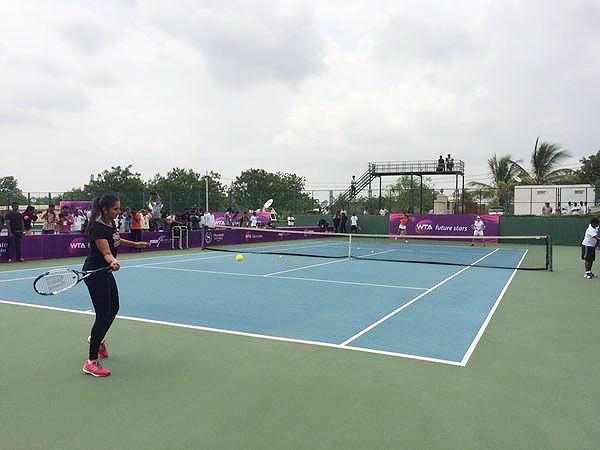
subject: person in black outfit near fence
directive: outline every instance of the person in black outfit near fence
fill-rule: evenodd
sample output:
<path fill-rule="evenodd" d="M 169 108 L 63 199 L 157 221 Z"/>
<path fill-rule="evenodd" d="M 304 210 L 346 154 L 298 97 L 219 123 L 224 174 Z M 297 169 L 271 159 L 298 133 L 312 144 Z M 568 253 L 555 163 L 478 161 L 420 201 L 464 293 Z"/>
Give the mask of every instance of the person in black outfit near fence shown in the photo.
<path fill-rule="evenodd" d="M 15 251 L 15 261 L 25 261 L 22 257 L 21 251 L 24 228 L 24 223 L 23 216 L 19 211 L 19 207 L 17 202 L 12 202 L 12 211 L 8 212 L 4 217 L 8 231 L 8 246 L 7 250 L 8 258 L 8 262 L 12 262 L 11 256 L 13 246 Z"/>
<path fill-rule="evenodd" d="M 98 361 L 98 357 L 107 358 L 108 352 L 104 339 L 119 309 L 119 296 L 117 286 L 112 271 L 119 271 L 120 265 L 116 258 L 120 244 L 136 248 L 145 248 L 149 246 L 148 242 L 137 242 L 121 239 L 113 220 L 120 214 L 120 201 L 115 195 L 107 194 L 94 199 L 90 219 L 85 231 L 89 235 L 90 245 L 89 255 L 84 262 L 83 270 L 93 270 L 109 266 L 111 271 L 100 271 L 83 280 L 87 286 L 95 310 L 96 316 L 89 338 L 89 357 L 85 361 L 81 371 L 96 377 L 104 377 L 110 375 L 110 370 L 103 368 Z"/>
<path fill-rule="evenodd" d="M 334 232 L 338 233 L 339 232 L 340 222 L 340 211 L 337 211 L 334 215 L 332 220 L 333 222 Z"/>
<path fill-rule="evenodd" d="M 343 211 L 341 212 L 340 223 L 340 232 L 343 233 L 347 233 L 346 225 L 348 219 L 346 214 L 345 211 Z"/>

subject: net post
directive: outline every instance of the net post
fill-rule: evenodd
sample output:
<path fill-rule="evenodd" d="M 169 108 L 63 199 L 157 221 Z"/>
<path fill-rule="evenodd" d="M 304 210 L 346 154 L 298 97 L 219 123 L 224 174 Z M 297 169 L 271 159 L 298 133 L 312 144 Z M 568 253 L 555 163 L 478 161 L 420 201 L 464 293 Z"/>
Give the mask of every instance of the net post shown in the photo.
<path fill-rule="evenodd" d="M 546 256 L 547 260 L 546 265 L 548 271 L 553 271 L 553 264 L 552 243 L 552 239 L 550 235 L 549 235 L 547 236 L 546 237 Z"/>
<path fill-rule="evenodd" d="M 349 235 L 348 248 L 348 257 L 350 260 L 352 253 L 352 234 Z"/>

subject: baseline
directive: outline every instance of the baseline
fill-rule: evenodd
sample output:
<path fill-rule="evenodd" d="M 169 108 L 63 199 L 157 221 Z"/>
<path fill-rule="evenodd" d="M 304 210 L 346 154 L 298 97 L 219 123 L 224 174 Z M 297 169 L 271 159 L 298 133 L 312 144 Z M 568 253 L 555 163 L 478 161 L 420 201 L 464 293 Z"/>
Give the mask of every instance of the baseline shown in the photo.
<path fill-rule="evenodd" d="M 360 352 L 422 361 L 457 366 L 462 366 L 459 362 L 416 355 L 390 352 L 366 348 L 347 346 L 343 346 L 339 344 L 317 341 L 305 340 L 268 335 L 258 334 L 225 329 L 206 327 L 163 321 L 127 316 L 116 315 L 116 318 L 131 321 L 171 327 L 211 332 L 223 334 L 241 336 L 266 340 L 293 343 Z M 91 316 L 95 314 L 93 312 L 87 311 L 16 302 L 10 301 L 0 300 L 0 304 L 25 307 Z"/>

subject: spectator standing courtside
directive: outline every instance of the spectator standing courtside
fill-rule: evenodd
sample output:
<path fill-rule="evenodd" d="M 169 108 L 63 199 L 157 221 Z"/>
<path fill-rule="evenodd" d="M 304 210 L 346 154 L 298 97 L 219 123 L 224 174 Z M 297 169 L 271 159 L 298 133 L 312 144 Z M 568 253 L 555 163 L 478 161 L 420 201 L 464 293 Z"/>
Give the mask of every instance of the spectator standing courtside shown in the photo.
<path fill-rule="evenodd" d="M 73 224 L 71 228 L 72 233 L 82 233 L 84 229 L 84 225 L 86 221 L 86 217 L 82 210 L 80 209 L 76 209 L 74 214 L 73 217 Z"/>
<path fill-rule="evenodd" d="M 24 227 L 23 216 L 19 211 L 19 206 L 17 202 L 12 202 L 12 210 L 6 214 L 4 218 L 6 227 L 8 231 L 8 246 L 7 250 L 8 258 L 8 262 L 12 261 L 11 255 L 13 247 L 15 250 L 15 261 L 25 261 L 22 257 L 21 250 Z"/>
<path fill-rule="evenodd" d="M 71 228 L 74 222 L 73 218 L 70 214 L 66 208 L 63 208 L 59 214 L 57 224 L 58 228 L 58 232 L 62 234 L 66 234 L 71 233 L 72 229 Z"/>
<path fill-rule="evenodd" d="M 135 242 L 140 242 L 142 239 L 142 216 L 141 212 L 134 209 L 130 210 L 131 224 L 132 240 Z M 136 248 L 135 251 L 142 251 Z"/>
<path fill-rule="evenodd" d="M 141 213 L 141 222 L 142 230 L 145 231 L 149 231 L 150 227 L 150 220 L 151 216 L 147 210 L 142 208 Z"/>
<path fill-rule="evenodd" d="M 163 206 L 163 202 L 162 204 L 160 196 L 157 192 L 152 192 L 150 198 L 149 206 L 151 213 L 150 230 L 154 231 L 158 231 L 162 228 L 161 217 L 161 213 Z"/>
<path fill-rule="evenodd" d="M 543 216 L 551 216 L 553 213 L 553 208 L 551 207 L 549 202 L 546 202 L 542 208 L 541 212 Z"/>
<path fill-rule="evenodd" d="M 348 219 L 345 211 L 343 211 L 341 212 L 340 221 L 340 232 L 343 233 L 347 233 L 347 229 L 346 227 L 347 221 Z"/>
<path fill-rule="evenodd" d="M 203 215 L 200 222 L 202 233 L 201 239 L 204 247 L 206 233 L 210 230 L 214 230 L 216 226 L 216 222 L 214 214 L 211 210 L 207 210 Z"/>
<path fill-rule="evenodd" d="M 351 226 L 350 232 L 353 233 L 358 233 L 359 229 L 358 227 L 359 223 L 359 219 L 355 212 L 353 212 L 351 218 L 350 216 Z"/>
<path fill-rule="evenodd" d="M 31 205 L 29 205 L 23 214 L 24 228 L 24 235 L 33 235 L 33 225 L 38 219 L 35 208 Z"/>
<path fill-rule="evenodd" d="M 337 233 L 339 232 L 340 226 L 340 211 L 338 211 L 334 214 L 333 218 L 333 222 L 334 232 Z"/>
<path fill-rule="evenodd" d="M 57 215 L 55 209 L 55 205 L 51 204 L 46 211 L 42 215 L 43 224 L 42 229 L 42 234 L 54 234 L 56 229 Z"/>
<path fill-rule="evenodd" d="M 598 218 L 592 218 L 585 232 L 584 238 L 581 244 L 581 257 L 584 261 L 585 271 L 584 277 L 587 279 L 591 279 L 595 277 L 592 271 L 593 262 L 595 261 L 595 248 L 600 244 L 600 236 L 598 232 L 600 222 Z"/>
<path fill-rule="evenodd" d="M 252 215 L 250 219 L 250 227 L 255 228 L 259 227 L 258 226 L 258 218 L 256 212 L 252 212 Z"/>

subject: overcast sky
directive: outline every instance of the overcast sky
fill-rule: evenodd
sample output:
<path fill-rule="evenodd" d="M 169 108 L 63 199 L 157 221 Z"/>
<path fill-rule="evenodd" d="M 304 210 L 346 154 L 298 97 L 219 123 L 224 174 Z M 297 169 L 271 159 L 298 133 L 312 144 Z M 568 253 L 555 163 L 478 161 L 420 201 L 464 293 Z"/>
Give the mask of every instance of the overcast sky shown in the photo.
<path fill-rule="evenodd" d="M 113 165 L 133 165 L 146 179 L 176 166 L 220 172 L 227 183 L 247 167 L 292 172 L 306 177 L 308 188 L 342 188 L 352 175 L 364 173 L 368 161 L 431 159 L 449 152 L 466 163 L 467 180 L 486 180 L 486 161 L 494 152 L 528 160 L 537 136 L 562 145 L 573 153 L 569 165 L 600 149 L 600 0 L 351 1 L 238 1 L 216 0 L 125 1 L 3 0 L 0 6 L 0 176 L 13 175 L 25 191 L 60 191 L 84 184 L 89 176 Z"/>

